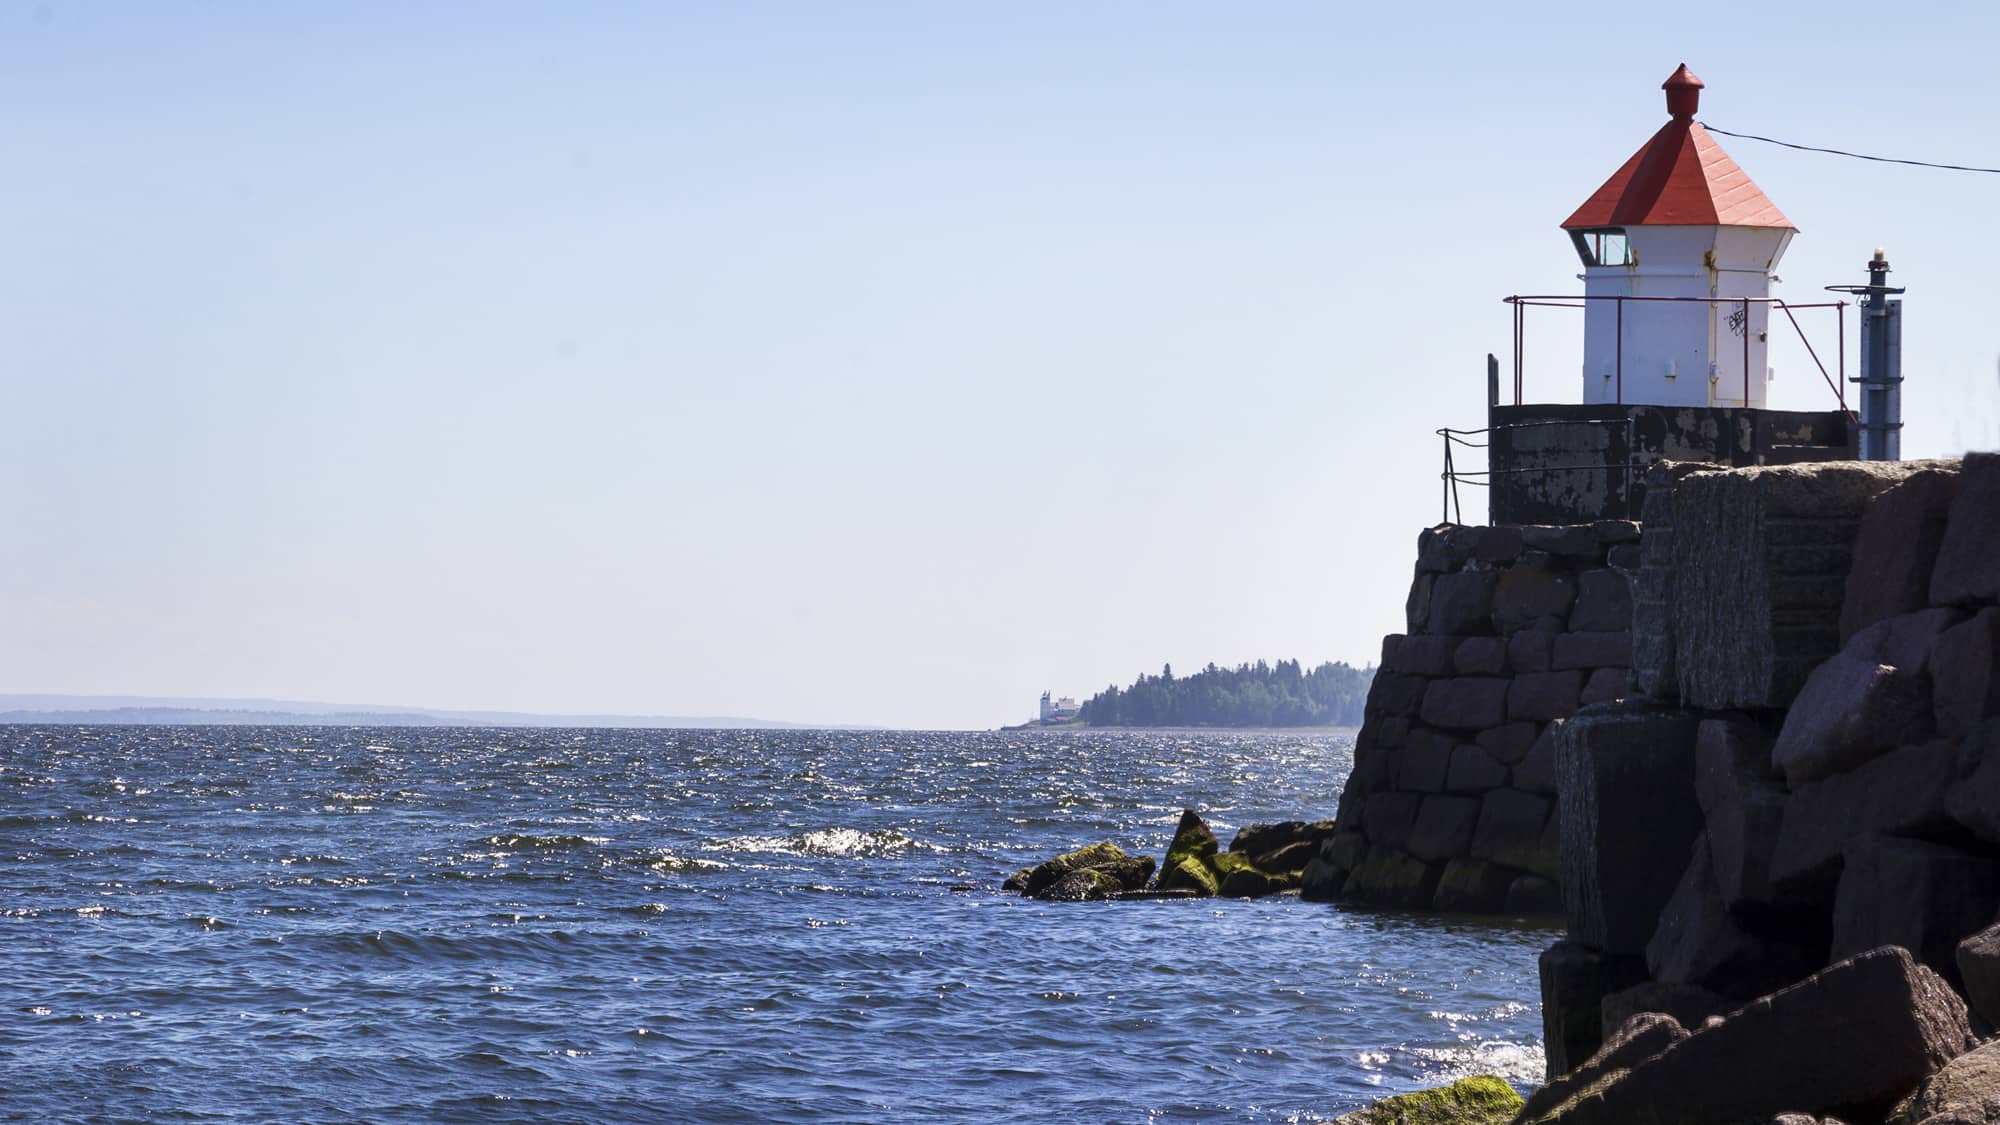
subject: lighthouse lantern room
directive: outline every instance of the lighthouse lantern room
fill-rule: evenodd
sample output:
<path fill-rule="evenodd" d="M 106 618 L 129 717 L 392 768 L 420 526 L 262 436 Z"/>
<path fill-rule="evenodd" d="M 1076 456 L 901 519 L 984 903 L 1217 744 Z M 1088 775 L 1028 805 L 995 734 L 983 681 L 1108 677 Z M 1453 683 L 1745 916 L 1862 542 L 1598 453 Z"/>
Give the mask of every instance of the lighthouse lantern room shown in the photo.
<path fill-rule="evenodd" d="M 1563 223 L 1582 261 L 1585 287 L 1583 402 L 1709 407 L 1764 407 L 1766 396 L 1770 290 L 1774 270 L 1797 230 L 1695 119 L 1703 83 L 1682 64 L 1663 84 L 1670 119 Z"/>

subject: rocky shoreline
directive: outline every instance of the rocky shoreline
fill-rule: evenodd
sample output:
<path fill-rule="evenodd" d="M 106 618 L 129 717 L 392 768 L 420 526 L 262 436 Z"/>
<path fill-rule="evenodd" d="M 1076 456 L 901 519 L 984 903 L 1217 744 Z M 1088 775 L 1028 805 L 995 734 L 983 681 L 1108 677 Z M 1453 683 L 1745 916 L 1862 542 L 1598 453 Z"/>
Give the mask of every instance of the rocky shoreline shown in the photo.
<path fill-rule="evenodd" d="M 1432 528 L 1422 536 L 1406 636 L 1388 638 L 1337 817 L 1278 849 L 1252 838 L 1223 853 L 1193 830 L 1178 833 L 1154 880 L 1115 893 L 1215 893 L 1298 887 L 1304 896 L 1417 910 L 1511 910 L 1537 900 L 1562 913 L 1568 934 L 1540 958 L 1548 1083 L 1517 1107 L 1459 1090 L 1386 1100 L 1344 1122 L 1510 1122 L 1541 1125 L 1959 1125 L 2000 1123 L 2000 738 L 2000 454 L 1970 454 L 1961 462 L 1834 462 L 1741 469 L 1666 463 L 1650 472 L 1642 521 L 1561 528 Z"/>

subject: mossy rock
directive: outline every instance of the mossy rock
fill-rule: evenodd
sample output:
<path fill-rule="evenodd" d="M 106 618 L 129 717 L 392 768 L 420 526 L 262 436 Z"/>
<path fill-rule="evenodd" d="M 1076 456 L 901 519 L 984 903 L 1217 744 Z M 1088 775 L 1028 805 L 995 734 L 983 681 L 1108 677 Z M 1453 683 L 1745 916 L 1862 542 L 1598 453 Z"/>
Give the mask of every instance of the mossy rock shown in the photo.
<path fill-rule="evenodd" d="M 1384 1098 L 1365 1109 L 1336 1118 L 1335 1125 L 1507 1125 L 1525 1104 L 1522 1098 L 1505 1080 L 1492 1076 L 1473 1076 L 1443 1087 Z"/>
<path fill-rule="evenodd" d="M 1210 864 L 1220 848 L 1219 840 L 1196 810 L 1186 809 L 1169 846 L 1163 868 L 1172 868 L 1180 859 L 1192 857 L 1205 864 Z"/>
<path fill-rule="evenodd" d="M 1119 880 L 1122 890 L 1131 891 L 1143 889 L 1153 876 L 1156 864 L 1151 856 L 1130 856 L 1108 864 L 1098 865 L 1092 869 L 1107 873 Z"/>
<path fill-rule="evenodd" d="M 1118 845 L 1108 842 L 1100 842 L 1054 857 L 1032 869 L 1022 892 L 1031 897 L 1039 897 L 1041 891 L 1074 871 L 1107 866 L 1131 858 Z"/>
<path fill-rule="evenodd" d="M 1189 890 L 1203 896 L 1215 896 L 1219 891 L 1219 882 L 1214 872 L 1204 863 L 1192 856 L 1184 856 L 1169 863 L 1162 871 L 1157 886 L 1161 890 Z"/>
<path fill-rule="evenodd" d="M 1320 844 L 1316 841 L 1300 841 L 1275 850 L 1253 854 L 1252 861 L 1254 865 L 1263 870 L 1276 873 L 1301 871 L 1319 852 Z"/>
<path fill-rule="evenodd" d="M 1067 873 L 1052 884 L 1040 890 L 1032 897 L 1049 901 L 1090 901 L 1114 898 L 1126 889 L 1117 876 L 1102 868 L 1085 868 Z"/>
<path fill-rule="evenodd" d="M 1300 877 L 1298 872 L 1274 873 L 1252 867 L 1233 869 L 1222 881 L 1219 888 L 1220 896 L 1235 898 L 1251 898 L 1260 897 L 1296 888 L 1300 883 Z"/>
<path fill-rule="evenodd" d="M 1035 868 L 1027 867 L 1019 870 L 1005 880 L 1002 885 L 1002 891 L 1025 894 L 1028 882 Z"/>

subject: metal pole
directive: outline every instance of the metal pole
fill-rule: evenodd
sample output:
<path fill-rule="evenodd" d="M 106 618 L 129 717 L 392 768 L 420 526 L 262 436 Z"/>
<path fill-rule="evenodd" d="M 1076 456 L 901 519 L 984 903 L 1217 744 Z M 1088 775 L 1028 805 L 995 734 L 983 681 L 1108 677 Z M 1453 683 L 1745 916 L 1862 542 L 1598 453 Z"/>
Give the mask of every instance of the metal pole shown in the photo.
<path fill-rule="evenodd" d="M 1747 409 L 1751 406 L 1750 393 L 1750 336 L 1751 332 L 1750 303 L 1747 298 L 1742 301 L 1743 367 L 1743 399 L 1742 406 Z"/>
<path fill-rule="evenodd" d="M 1867 267 L 1870 279 L 1862 294 L 1861 351 L 1861 374 L 1854 382 L 1860 384 L 1861 460 L 1900 461 L 1900 320 L 1901 302 L 1891 300 L 1889 295 L 1902 293 L 1905 289 L 1886 285 L 1890 265 L 1879 247 Z"/>

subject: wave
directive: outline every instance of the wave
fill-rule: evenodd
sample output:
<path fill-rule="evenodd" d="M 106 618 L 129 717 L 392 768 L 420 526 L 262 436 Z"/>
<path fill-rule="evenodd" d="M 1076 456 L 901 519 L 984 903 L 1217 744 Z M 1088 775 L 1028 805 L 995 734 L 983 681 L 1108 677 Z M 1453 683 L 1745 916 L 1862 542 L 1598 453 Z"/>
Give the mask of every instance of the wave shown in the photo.
<path fill-rule="evenodd" d="M 707 846 L 707 850 L 730 852 L 749 852 L 830 858 L 878 858 L 913 851 L 941 851 L 945 849 L 918 840 L 894 829 L 885 829 L 865 831 L 851 828 L 828 828 L 796 833 L 784 836 L 750 835 L 727 838 Z"/>
<path fill-rule="evenodd" d="M 481 838 L 477 843 L 487 847 L 504 850 L 557 850 L 596 847 L 609 843 L 609 837 L 571 834 L 504 833 Z"/>

